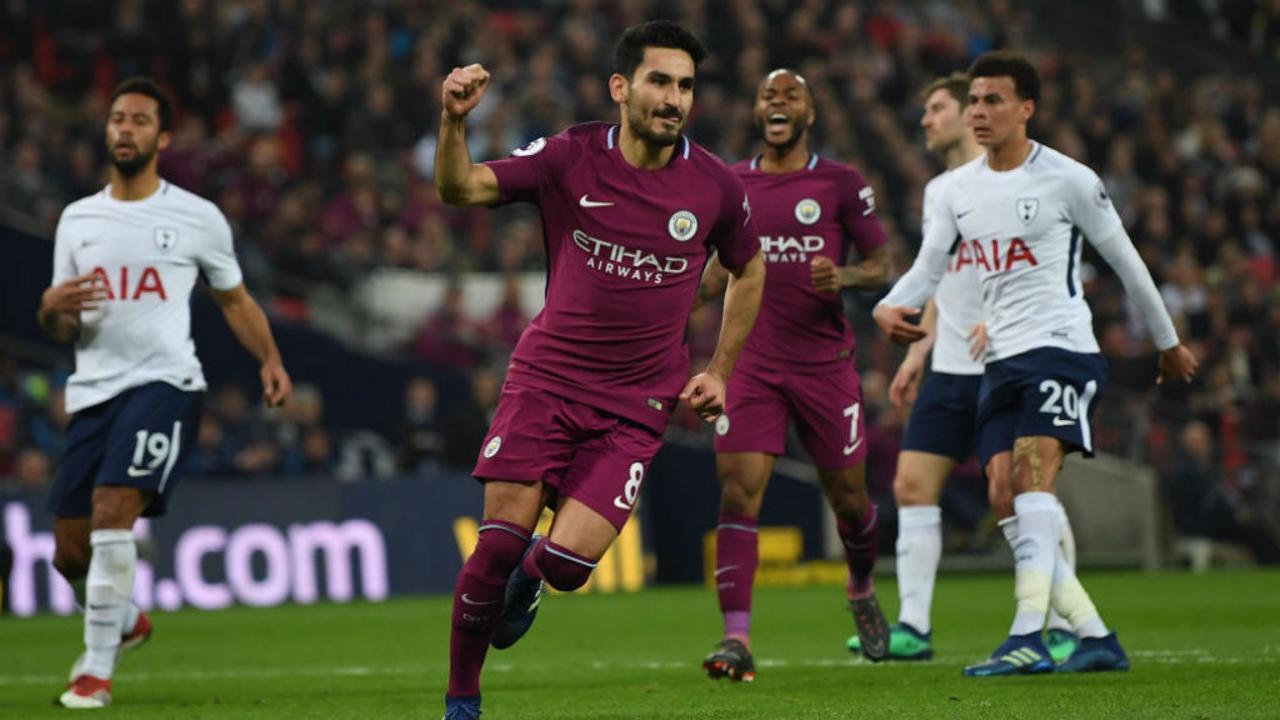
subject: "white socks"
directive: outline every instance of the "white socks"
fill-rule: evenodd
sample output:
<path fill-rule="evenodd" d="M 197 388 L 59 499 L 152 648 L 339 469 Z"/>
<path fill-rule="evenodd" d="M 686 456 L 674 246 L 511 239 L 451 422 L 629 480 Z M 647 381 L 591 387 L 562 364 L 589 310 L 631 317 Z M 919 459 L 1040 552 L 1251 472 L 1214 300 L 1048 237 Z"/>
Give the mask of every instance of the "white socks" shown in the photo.
<path fill-rule="evenodd" d="M 1073 574 L 1076 566 L 1076 551 L 1073 530 L 1065 509 L 1059 500 L 1058 505 L 1059 535 L 1059 545 L 1068 568 Z M 1046 629 L 1052 629 L 1074 632 L 1072 624 L 1058 612 L 1056 603 L 1051 595 L 1051 602 Z M 1058 568 L 1055 562 L 1055 583 L 1058 576 Z"/>
<path fill-rule="evenodd" d="M 942 544 L 940 507 L 936 505 L 898 507 L 898 536 L 896 544 L 896 570 L 899 586 L 900 602 L 899 623 L 907 624 L 925 635 L 931 630 L 930 615 L 937 568 L 940 560 Z"/>
<path fill-rule="evenodd" d="M 1052 605 L 1059 610 L 1080 638 L 1100 638 L 1106 636 L 1108 632 L 1088 594 L 1076 576 L 1061 547 L 1057 551 L 1051 597 Z"/>
<path fill-rule="evenodd" d="M 141 610 L 134 602 L 130 601 L 127 606 L 122 627 L 122 634 L 127 635 L 133 631 Z M 73 590 L 76 602 L 82 612 L 86 609 L 86 589 L 87 577 L 77 579 L 69 583 Z"/>
<path fill-rule="evenodd" d="M 1015 515 L 1000 522 L 1001 529 L 1018 559 L 1026 556 L 1026 562 L 1017 562 L 1017 581 L 1018 615 L 1011 634 L 1035 633 L 1043 628 L 1046 609 L 1050 606 L 1062 609 L 1070 619 L 1050 609 L 1048 627 L 1078 632 L 1083 638 L 1108 634 L 1086 592 L 1074 575 L 1075 543 L 1069 519 L 1056 497 L 1048 493 L 1025 493 L 1015 498 Z M 937 569 L 941 555 L 941 511 L 937 505 L 898 507 L 897 567 L 900 601 L 898 621 L 926 634 L 931 630 L 931 608 Z M 1020 540 L 1020 518 L 1032 513 L 1031 525 L 1040 534 Z"/>
<path fill-rule="evenodd" d="M 131 602 L 137 558 L 137 552 L 132 533 L 128 530 L 92 530 L 90 537 L 92 553 L 85 590 L 85 624 L 84 637 L 86 649 L 84 673 L 103 679 L 111 678 L 118 649 Z"/>
<path fill-rule="evenodd" d="M 1050 605 L 1055 609 L 1050 616 L 1049 628 L 1071 629 L 1080 637 L 1101 638 L 1109 633 L 1087 593 L 1075 574 L 1075 544 L 1069 521 L 1060 503 L 1050 493 L 1024 493 L 1015 497 L 1015 516 L 1000 522 L 1001 529 L 1015 553 L 1015 592 L 1018 608 L 1010 634 L 1017 635 L 1039 632 L 1043 626 L 1046 607 Z M 1049 582 L 1046 588 L 1044 575 L 1048 567 Z"/>
<path fill-rule="evenodd" d="M 1009 635 L 1023 635 L 1042 632 L 1048 610 L 1058 552 L 1058 505 L 1054 494 L 1042 492 L 1028 492 L 1017 495 L 1014 499 L 1016 526 L 1016 537 L 1012 543 L 1015 562 L 1015 594 L 1017 610 Z"/>

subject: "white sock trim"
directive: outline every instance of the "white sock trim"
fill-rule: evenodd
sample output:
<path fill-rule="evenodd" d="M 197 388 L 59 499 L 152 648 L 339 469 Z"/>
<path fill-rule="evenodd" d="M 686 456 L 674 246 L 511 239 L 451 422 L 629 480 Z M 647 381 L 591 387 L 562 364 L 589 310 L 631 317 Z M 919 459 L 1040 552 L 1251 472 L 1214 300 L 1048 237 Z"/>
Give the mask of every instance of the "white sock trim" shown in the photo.
<path fill-rule="evenodd" d="M 941 523 L 941 507 L 936 505 L 923 505 L 921 506 L 899 506 L 898 511 L 899 530 L 907 528 L 926 527 Z"/>
<path fill-rule="evenodd" d="M 1007 542 L 1012 546 L 1015 542 L 1018 536 L 1018 520 L 1016 515 L 999 521 L 998 525 Z"/>
<path fill-rule="evenodd" d="M 132 543 L 134 540 L 132 531 L 123 529 L 100 529 L 91 531 L 90 536 L 90 541 L 91 545 L 95 545 L 122 542 L 128 542 Z"/>
<path fill-rule="evenodd" d="M 1025 492 L 1015 496 L 1014 501 L 1015 515 L 1021 515 L 1031 512 L 1044 511 L 1053 513 L 1056 520 L 1060 511 L 1060 506 L 1055 495 L 1047 492 Z"/>

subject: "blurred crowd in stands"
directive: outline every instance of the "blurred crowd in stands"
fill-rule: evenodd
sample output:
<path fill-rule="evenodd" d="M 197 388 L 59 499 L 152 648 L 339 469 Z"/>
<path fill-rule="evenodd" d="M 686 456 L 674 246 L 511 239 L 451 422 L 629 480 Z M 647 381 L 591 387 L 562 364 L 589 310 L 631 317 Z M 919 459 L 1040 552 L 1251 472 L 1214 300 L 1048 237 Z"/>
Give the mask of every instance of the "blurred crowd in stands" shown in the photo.
<path fill-rule="evenodd" d="M 494 74 L 489 96 L 470 118 L 469 141 L 474 159 L 492 159 L 576 121 L 618 117 L 607 92 L 613 41 L 625 26 L 662 14 L 687 23 L 712 50 L 701 70 L 689 135 L 731 162 L 759 148 L 750 110 L 757 82 L 772 67 L 793 66 L 809 79 L 819 112 L 811 143 L 819 153 L 858 166 L 873 185 L 899 270 L 905 269 L 918 246 L 921 191 L 941 166 L 924 152 L 918 125 L 920 88 L 993 47 L 1025 49 L 1043 70 L 1045 89 L 1030 133 L 1098 170 L 1187 341 L 1203 360 L 1201 378 L 1190 387 L 1154 384 L 1154 349 L 1115 276 L 1092 256 L 1085 269 L 1099 340 L 1111 363 L 1111 383 L 1099 419 L 1100 445 L 1109 452 L 1156 466 L 1176 494 L 1174 518 L 1187 533 L 1226 533 L 1196 525 L 1211 504 L 1229 526 L 1262 522 L 1280 500 L 1280 286 L 1280 2 L 1165 0 L 1087 4 L 993 0 L 732 0 L 384 1 L 374 3 L 231 0 L 16 1 L 0 4 L 0 206 L 18 210 L 48 230 L 65 204 L 103 184 L 105 99 L 116 80 L 138 73 L 155 76 L 171 89 L 181 110 L 161 170 L 169 180 L 215 200 L 232 223 L 249 284 L 282 317 L 306 320 L 308 295 L 317 287 L 347 289 L 372 270 L 398 268 L 453 275 L 474 271 L 509 273 L 544 268 L 538 217 L 530 207 L 461 211 L 441 206 L 431 183 L 441 77 L 455 66 L 480 61 Z M 327 474 L 342 466 L 341 440 L 325 429 L 321 389 L 303 387 L 287 410 L 267 419 L 251 409 L 250 388 L 223 387 L 211 391 L 194 461 L 200 473 L 229 476 Z M 17 370 L 11 359 L 0 361 L 0 475 L 38 486 L 57 457 L 63 422 L 59 372 Z M 435 462 L 468 468 L 501 379 L 479 369 L 472 408 L 437 408 L 429 380 L 409 383 L 401 431 L 383 439 L 404 472 Z M 500 366 L 527 319 L 513 298 L 485 323 L 465 319 L 452 292 L 403 355 L 460 371 Z M 888 404 L 885 389 L 900 356 L 866 321 L 869 298 L 853 299 L 873 437 L 872 476 L 886 493 L 905 412 Z M 715 307 L 691 318 L 692 355 L 709 357 L 719 322 Z M 675 425 L 696 430 L 696 420 L 680 413 Z"/>
<path fill-rule="evenodd" d="M 338 430 L 325 421 L 324 395 L 318 386 L 299 382 L 285 407 L 269 410 L 262 407 L 252 389 L 235 384 L 215 385 L 205 396 L 194 448 L 187 453 L 187 474 L 198 477 L 249 479 L 254 477 L 355 479 L 371 475 L 382 477 L 425 475 L 440 469 L 469 472 L 485 434 L 500 392 L 502 378 L 488 367 L 477 367 L 467 377 L 469 386 L 460 401 L 447 408 L 439 405 L 437 385 L 427 376 L 412 376 L 405 385 L 402 406 L 391 409 L 383 431 Z M 68 372 L 19 364 L 13 357 L 0 354 L 0 488 L 40 489 L 53 480 L 56 462 L 65 448 L 65 430 L 69 419 L 64 410 L 64 387 Z"/>

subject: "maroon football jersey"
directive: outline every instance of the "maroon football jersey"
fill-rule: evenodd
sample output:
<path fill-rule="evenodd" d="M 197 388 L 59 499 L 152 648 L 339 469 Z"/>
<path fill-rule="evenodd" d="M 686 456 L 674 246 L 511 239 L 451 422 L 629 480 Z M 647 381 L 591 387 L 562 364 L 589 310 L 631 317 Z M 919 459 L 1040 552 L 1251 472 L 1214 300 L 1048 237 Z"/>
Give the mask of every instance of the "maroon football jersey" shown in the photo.
<path fill-rule="evenodd" d="M 824 372 L 851 357 L 856 343 L 838 294 L 818 293 L 812 286 L 810 263 L 817 256 L 827 257 L 837 265 L 845 265 L 851 245 L 863 256 L 886 243 L 886 235 L 875 213 L 874 193 L 861 175 L 851 167 L 813 155 L 804 169 L 788 173 L 761 172 L 758 158 L 736 164 L 733 169 L 746 185 L 767 269 L 764 294 L 758 318 L 739 360 L 778 369 L 807 373 Z"/>
<path fill-rule="evenodd" d="M 682 136 L 667 166 L 656 170 L 640 170 L 626 162 L 618 146 L 618 125 L 588 123 L 574 126 L 553 137 L 539 139 L 505 159 L 487 163 L 497 176 L 501 203 L 529 201 L 540 207 L 548 259 L 546 306 L 523 333 L 511 359 L 508 381 L 536 388 L 636 421 L 661 433 L 688 375 L 688 353 L 684 337 L 687 320 L 707 258 L 714 248 L 727 267 L 742 268 L 760 249 L 742 183 L 722 161 Z"/>

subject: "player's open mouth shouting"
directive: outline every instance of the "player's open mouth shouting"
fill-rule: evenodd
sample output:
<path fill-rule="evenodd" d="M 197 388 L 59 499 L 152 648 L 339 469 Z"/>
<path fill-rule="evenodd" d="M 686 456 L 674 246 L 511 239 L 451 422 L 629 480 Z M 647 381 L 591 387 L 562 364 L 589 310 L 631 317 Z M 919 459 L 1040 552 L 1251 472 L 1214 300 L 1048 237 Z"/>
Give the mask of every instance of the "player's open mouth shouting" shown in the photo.
<path fill-rule="evenodd" d="M 755 109 L 756 122 L 762 131 L 764 139 L 769 145 L 776 147 L 788 147 L 796 143 L 810 122 L 811 107 L 807 95 L 808 91 L 803 79 L 785 70 L 777 70 L 767 76 L 759 91 Z M 788 73 L 788 77 L 796 77 L 793 81 L 776 86 L 769 81 L 780 73 Z"/>
<path fill-rule="evenodd" d="M 773 112 L 768 117 L 765 123 L 766 135 L 771 144 L 786 144 L 798 131 L 798 118 L 790 116 L 783 112 Z"/>

